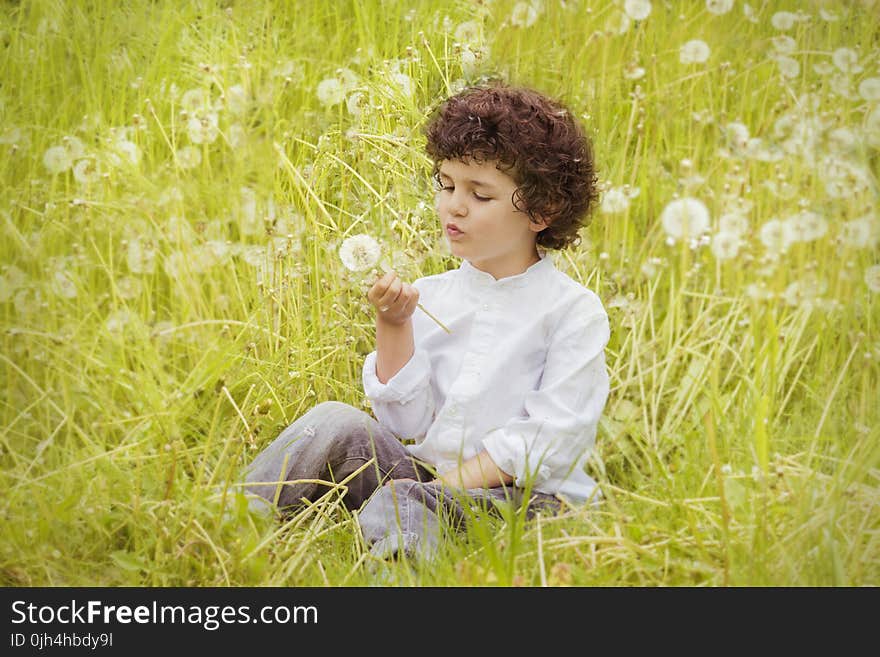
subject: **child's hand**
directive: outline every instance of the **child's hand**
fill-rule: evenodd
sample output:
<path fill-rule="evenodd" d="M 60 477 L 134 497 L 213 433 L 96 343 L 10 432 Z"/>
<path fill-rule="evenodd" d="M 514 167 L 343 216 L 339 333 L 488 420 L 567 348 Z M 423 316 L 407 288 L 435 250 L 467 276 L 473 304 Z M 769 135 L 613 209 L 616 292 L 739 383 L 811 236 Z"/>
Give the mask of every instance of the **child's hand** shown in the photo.
<path fill-rule="evenodd" d="M 419 293 L 417 289 L 410 284 L 402 282 L 395 271 L 389 271 L 376 281 L 368 292 L 367 297 L 370 302 L 377 310 L 381 319 L 392 324 L 402 324 L 414 313 L 418 305 Z"/>

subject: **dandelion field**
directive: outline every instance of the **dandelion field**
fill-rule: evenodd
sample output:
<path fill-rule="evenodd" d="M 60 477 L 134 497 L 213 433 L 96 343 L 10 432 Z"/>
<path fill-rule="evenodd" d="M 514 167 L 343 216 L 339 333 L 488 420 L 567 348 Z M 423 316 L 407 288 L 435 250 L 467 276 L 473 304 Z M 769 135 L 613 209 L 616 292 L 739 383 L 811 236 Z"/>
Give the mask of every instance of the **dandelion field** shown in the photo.
<path fill-rule="evenodd" d="M 479 523 L 469 534 L 452 537 L 436 564 L 392 565 L 399 585 L 827 586 L 880 585 L 880 425 L 878 421 L 880 242 L 880 3 L 711 0 L 464 1 L 146 2 L 35 0 L 2 4 L 0 19 L 0 218 L 4 232 L 0 278 L 2 404 L 0 408 L 0 583 L 6 586 L 348 586 L 374 583 L 371 559 L 336 491 L 283 524 L 250 514 L 233 485 L 241 468 L 284 427 L 319 401 L 340 400 L 366 409 L 359 373 L 374 333 L 363 279 L 342 265 L 337 251 L 344 238 L 365 232 L 380 241 L 387 261 L 407 280 L 457 267 L 438 228 L 421 128 L 431 109 L 450 92 L 495 75 L 557 96 L 580 117 L 593 142 L 604 196 L 579 246 L 554 256 L 558 267 L 599 294 L 609 312 L 613 334 L 606 353 L 612 388 L 589 468 L 606 495 L 599 510 L 571 508 L 554 517 Z"/>

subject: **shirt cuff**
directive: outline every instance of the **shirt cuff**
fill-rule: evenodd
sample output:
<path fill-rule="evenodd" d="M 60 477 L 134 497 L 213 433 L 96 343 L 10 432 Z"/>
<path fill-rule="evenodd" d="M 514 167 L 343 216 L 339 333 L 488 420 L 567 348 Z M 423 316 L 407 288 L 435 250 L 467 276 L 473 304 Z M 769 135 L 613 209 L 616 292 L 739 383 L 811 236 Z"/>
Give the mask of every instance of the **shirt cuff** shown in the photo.
<path fill-rule="evenodd" d="M 542 463 L 533 463 L 529 461 L 528 447 L 523 443 L 516 446 L 517 438 L 509 435 L 502 429 L 490 432 L 483 440 L 483 445 L 495 464 L 504 472 L 514 477 L 514 483 L 517 487 L 524 488 L 528 482 L 534 487 L 538 486 L 550 478 L 552 472 L 550 467 Z"/>
<path fill-rule="evenodd" d="M 365 394 L 371 401 L 406 404 L 420 393 L 423 389 L 429 385 L 430 377 L 430 363 L 427 353 L 417 348 L 408 362 L 392 377 L 384 384 L 380 382 L 376 374 L 377 351 L 372 351 L 365 359 L 363 370 L 363 381 Z"/>

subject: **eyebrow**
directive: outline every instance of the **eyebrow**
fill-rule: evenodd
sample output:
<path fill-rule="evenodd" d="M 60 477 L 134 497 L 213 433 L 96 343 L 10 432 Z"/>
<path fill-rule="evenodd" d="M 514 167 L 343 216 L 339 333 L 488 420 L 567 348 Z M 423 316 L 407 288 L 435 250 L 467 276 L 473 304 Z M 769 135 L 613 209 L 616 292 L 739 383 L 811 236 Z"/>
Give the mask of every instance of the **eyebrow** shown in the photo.
<path fill-rule="evenodd" d="M 490 183 L 475 179 L 470 179 L 463 181 L 470 184 L 473 186 L 477 186 L 490 189 L 495 189 L 495 185 Z M 441 170 L 439 172 L 440 175 L 449 179 L 453 180 L 452 176 L 445 172 Z"/>

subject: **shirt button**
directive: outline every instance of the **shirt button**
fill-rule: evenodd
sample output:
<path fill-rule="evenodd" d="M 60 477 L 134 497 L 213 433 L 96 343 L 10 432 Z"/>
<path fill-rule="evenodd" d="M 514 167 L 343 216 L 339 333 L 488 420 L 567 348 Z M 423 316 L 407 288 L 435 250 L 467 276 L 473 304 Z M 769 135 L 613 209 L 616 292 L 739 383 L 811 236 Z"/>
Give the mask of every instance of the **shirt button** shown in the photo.
<path fill-rule="evenodd" d="M 484 311 L 488 311 L 489 309 L 489 304 L 484 304 L 482 308 L 483 308 Z"/>

